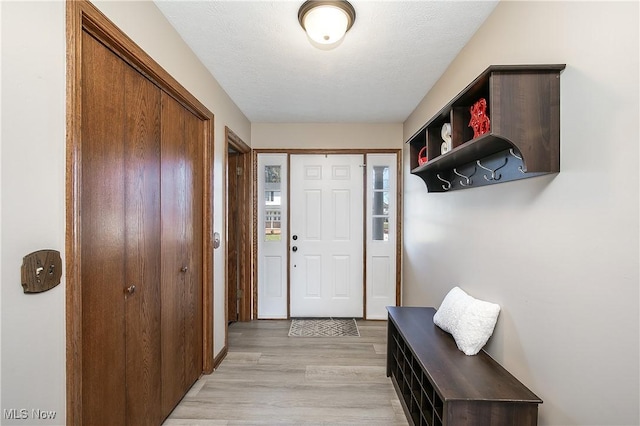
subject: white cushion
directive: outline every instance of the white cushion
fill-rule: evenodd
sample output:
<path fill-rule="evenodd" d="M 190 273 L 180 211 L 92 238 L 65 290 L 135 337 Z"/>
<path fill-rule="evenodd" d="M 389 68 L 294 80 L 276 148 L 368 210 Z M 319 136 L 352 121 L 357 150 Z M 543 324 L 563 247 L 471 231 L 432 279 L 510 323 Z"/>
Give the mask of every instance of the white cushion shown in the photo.
<path fill-rule="evenodd" d="M 467 355 L 474 355 L 478 353 L 492 335 L 501 307 L 497 304 L 477 299 L 469 295 L 458 287 L 454 287 L 445 297 L 433 318 L 434 323 L 445 331 L 452 334 L 459 349 Z"/>

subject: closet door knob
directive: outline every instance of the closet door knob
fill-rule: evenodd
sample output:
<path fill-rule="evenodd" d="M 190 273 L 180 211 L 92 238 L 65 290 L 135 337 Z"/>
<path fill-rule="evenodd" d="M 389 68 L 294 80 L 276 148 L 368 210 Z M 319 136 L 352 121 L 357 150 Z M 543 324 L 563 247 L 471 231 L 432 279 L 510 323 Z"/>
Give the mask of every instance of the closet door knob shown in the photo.
<path fill-rule="evenodd" d="M 184 273 L 188 271 L 188 267 L 186 266 L 184 266 L 179 270 Z"/>
<path fill-rule="evenodd" d="M 130 285 L 132 286 L 127 287 L 125 291 L 127 295 L 132 295 L 134 294 L 136 290 L 136 286 L 134 285 Z"/>

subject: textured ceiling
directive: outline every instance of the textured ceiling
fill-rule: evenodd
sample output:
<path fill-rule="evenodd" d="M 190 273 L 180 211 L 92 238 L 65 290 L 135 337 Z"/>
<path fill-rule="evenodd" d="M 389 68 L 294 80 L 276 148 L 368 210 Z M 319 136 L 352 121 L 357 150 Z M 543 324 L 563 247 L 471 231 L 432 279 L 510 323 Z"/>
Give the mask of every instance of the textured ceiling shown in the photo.
<path fill-rule="evenodd" d="M 356 21 L 339 46 L 327 51 L 312 46 L 298 22 L 297 13 L 302 1 L 204 1 L 156 0 L 156 5 L 251 122 L 403 122 L 442 74 L 457 54 L 496 6 L 497 1 L 351 1 L 356 11 Z"/>

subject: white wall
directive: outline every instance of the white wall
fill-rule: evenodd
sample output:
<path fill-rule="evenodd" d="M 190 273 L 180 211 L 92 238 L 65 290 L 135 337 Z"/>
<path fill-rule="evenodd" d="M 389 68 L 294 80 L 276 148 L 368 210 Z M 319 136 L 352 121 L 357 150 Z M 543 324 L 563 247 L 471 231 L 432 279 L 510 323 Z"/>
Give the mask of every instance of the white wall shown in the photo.
<path fill-rule="evenodd" d="M 64 265 L 65 231 L 65 92 L 66 77 L 65 2 L 14 2 L 0 1 L 2 48 L 2 114 L 0 162 L 1 172 L 1 305 L 1 409 L 36 409 L 58 411 L 55 420 L 40 422 L 44 424 L 64 424 L 65 394 L 65 274 L 60 285 L 44 294 L 24 295 L 19 280 L 23 255 L 42 248 L 52 248 L 61 251 Z M 214 229 L 223 233 L 224 228 L 222 183 L 224 150 L 224 129 L 227 125 L 247 143 L 251 142 L 250 123 L 188 48 L 152 2 L 147 1 L 97 2 L 101 10 L 188 90 L 215 114 Z M 225 344 L 224 280 L 225 274 L 223 249 L 214 253 L 214 353 L 218 354 Z M 38 424 L 35 419 L 12 421 L 1 419 L 2 424 Z"/>
<path fill-rule="evenodd" d="M 1 168 L 2 180 L 1 217 L 2 239 L 1 313 L 2 391 L 1 410 L 2 424 L 38 424 L 31 416 L 31 409 L 57 410 L 56 419 L 42 424 L 60 424 L 64 422 L 65 393 L 65 288 L 62 284 L 44 293 L 27 295 L 22 292 L 20 271 L 23 255 L 46 247 L 62 252 L 64 265 L 65 227 L 65 38 L 64 2 L 30 3 L 1 2 L 2 66 L 2 99 Z M 27 409 L 28 420 L 9 421 L 4 419 L 4 409 Z"/>
<path fill-rule="evenodd" d="M 567 63 L 567 67 L 561 76 L 561 170 L 559 174 L 455 192 L 428 194 L 422 181 L 405 170 L 404 243 L 404 305 L 438 306 L 449 289 L 457 284 L 473 296 L 499 303 L 502 307 L 496 330 L 486 349 L 489 353 L 545 401 L 540 407 L 540 425 L 639 425 L 639 147 L 639 2 L 520 2 L 502 1 L 403 126 L 405 140 L 490 64 Z"/>
<path fill-rule="evenodd" d="M 403 144 L 402 135 L 402 124 L 398 123 L 252 123 L 251 127 L 252 143 L 252 148 L 257 149 L 375 149 L 383 148 L 390 149 L 401 149 Z"/>

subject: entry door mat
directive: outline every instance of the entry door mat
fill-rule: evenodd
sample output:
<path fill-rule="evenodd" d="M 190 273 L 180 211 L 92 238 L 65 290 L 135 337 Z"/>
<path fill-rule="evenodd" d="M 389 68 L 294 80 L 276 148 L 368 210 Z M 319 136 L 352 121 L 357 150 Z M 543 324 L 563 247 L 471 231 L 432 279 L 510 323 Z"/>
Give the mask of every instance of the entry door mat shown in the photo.
<path fill-rule="evenodd" d="M 316 318 L 312 319 L 292 319 L 288 337 L 360 337 L 359 330 L 355 319 L 339 319 L 327 318 L 321 319 Z"/>

